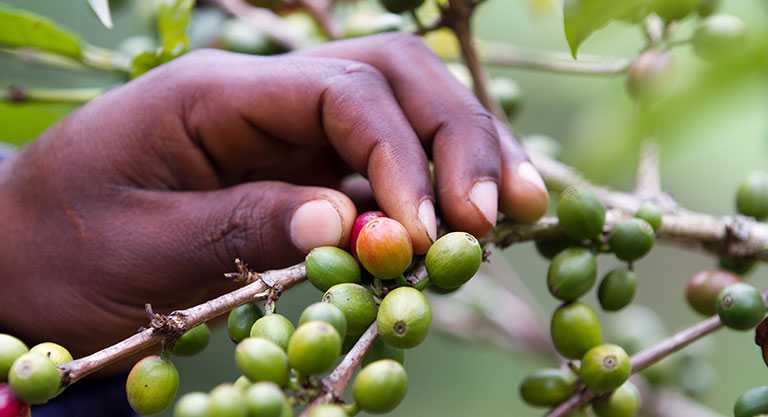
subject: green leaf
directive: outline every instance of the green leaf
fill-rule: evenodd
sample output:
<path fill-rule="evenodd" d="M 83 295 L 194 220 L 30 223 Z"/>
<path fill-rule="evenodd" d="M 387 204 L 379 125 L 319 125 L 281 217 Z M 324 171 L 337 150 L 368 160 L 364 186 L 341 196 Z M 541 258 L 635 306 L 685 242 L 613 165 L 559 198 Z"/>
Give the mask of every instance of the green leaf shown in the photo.
<path fill-rule="evenodd" d="M 564 27 L 566 36 L 572 55 L 576 59 L 579 47 L 591 34 L 605 26 L 613 20 L 624 17 L 643 6 L 644 0 L 564 0 Z"/>
<path fill-rule="evenodd" d="M 162 40 L 162 50 L 167 54 L 178 56 L 187 51 L 189 47 L 189 40 L 186 32 L 190 21 L 191 15 L 195 2 L 194 0 L 173 0 L 161 4 L 158 13 L 158 31 Z"/>
<path fill-rule="evenodd" d="M 106 28 L 112 29 L 113 25 L 109 4 L 109 0 L 87 0 L 90 6 L 101 22 Z"/>
<path fill-rule="evenodd" d="M 78 59 L 82 58 L 82 43 L 77 35 L 57 25 L 52 21 L 46 18 L 23 10 L 12 8 L 0 2 L 0 46 L 15 48 L 22 47 L 34 48 Z"/>

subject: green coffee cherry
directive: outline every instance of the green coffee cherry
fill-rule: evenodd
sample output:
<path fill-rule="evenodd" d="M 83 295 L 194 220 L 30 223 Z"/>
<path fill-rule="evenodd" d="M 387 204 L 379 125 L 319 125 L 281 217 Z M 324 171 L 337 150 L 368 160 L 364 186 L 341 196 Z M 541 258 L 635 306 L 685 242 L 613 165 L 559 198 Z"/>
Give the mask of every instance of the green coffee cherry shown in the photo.
<path fill-rule="evenodd" d="M 453 232 L 447 234 L 436 241 L 428 250 L 425 262 L 431 284 L 444 289 L 453 289 L 458 288 L 474 276 L 482 263 L 483 251 L 477 239 L 470 234 L 462 232 Z"/>
<path fill-rule="evenodd" d="M 570 370 L 564 369 L 540 369 L 531 374 L 524 379 L 520 386 L 520 394 L 523 400 L 528 404 L 535 407 L 552 407 L 561 403 L 567 399 L 576 391 L 577 385 L 577 377 Z"/>
<path fill-rule="evenodd" d="M 612 252 L 620 259 L 627 262 L 631 262 L 643 257 L 650 251 L 655 242 L 655 237 L 653 229 L 650 224 L 643 220 L 638 218 L 634 218 L 625 221 L 615 226 L 611 233 L 609 240 L 609 245 Z"/>
<path fill-rule="evenodd" d="M 690 306 L 697 312 L 706 316 L 710 316 L 717 313 L 716 305 L 718 297 L 721 291 L 731 285 L 741 282 L 741 280 L 738 276 L 728 272 L 720 270 L 706 270 L 696 273 L 688 282 L 686 288 L 686 298 Z"/>
<path fill-rule="evenodd" d="M 300 326 L 290 339 L 287 352 L 290 367 L 295 369 L 305 375 L 311 375 L 325 372 L 332 368 L 335 362 L 341 353 L 342 340 L 335 328 L 328 323 L 319 321 L 311 321 Z"/>
<path fill-rule="evenodd" d="M 631 371 L 630 359 L 626 352 L 619 346 L 611 344 L 605 344 L 593 348 L 586 353 L 582 359 L 580 374 L 582 380 L 587 387 L 593 391 L 598 393 L 607 392 L 615 389 L 622 385 L 629 378 Z"/>
<path fill-rule="evenodd" d="M 663 220 L 663 213 L 659 207 L 653 203 L 645 202 L 640 207 L 635 213 L 635 217 L 644 220 L 656 231 L 662 226 Z"/>
<path fill-rule="evenodd" d="M 401 364 L 393 360 L 385 359 L 373 363 L 363 368 L 356 377 L 353 386 L 353 394 L 356 404 L 365 412 L 377 414 L 386 413 L 395 409 L 401 402 L 406 394 L 408 386 L 408 378 L 405 370 Z"/>
<path fill-rule="evenodd" d="M 27 352 L 16 359 L 13 364 L 8 374 L 8 378 L 11 388 L 18 398 L 32 405 L 43 404 L 55 396 L 59 391 L 61 380 L 61 376 L 55 364 L 48 358 L 38 353 L 31 352 Z"/>
<path fill-rule="evenodd" d="M 347 413 L 344 410 L 341 406 L 330 404 L 324 404 L 313 407 L 308 413 L 308 417 L 348 417 Z"/>
<path fill-rule="evenodd" d="M 739 17 L 722 14 L 717 14 L 704 19 L 694 33 L 692 42 L 695 53 L 701 58 L 709 60 L 716 60 L 731 57 L 742 52 L 747 39 L 747 27 Z M 745 208 L 750 209 L 752 203 L 760 203 L 761 201 L 748 201 L 750 197 L 746 197 Z M 764 185 L 762 189 L 763 195 L 768 191 L 768 185 Z M 765 206 L 763 204 L 762 214 L 767 215 Z M 764 197 L 762 203 L 764 204 L 768 197 Z M 741 195 L 741 187 L 738 194 Z M 763 178 L 764 184 L 767 179 Z"/>
<path fill-rule="evenodd" d="M 19 357 L 28 352 L 28 347 L 20 340 L 13 336 L 5 334 L 0 334 L 0 382 L 4 382 L 7 381 L 7 375 L 14 361 Z"/>
<path fill-rule="evenodd" d="M 159 413 L 166 409 L 174 401 L 179 383 L 179 375 L 173 363 L 156 355 L 152 355 L 144 358 L 134 365 L 129 374 L 126 383 L 126 393 L 130 405 L 139 415 L 151 415 Z"/>
<path fill-rule="evenodd" d="M 391 359 L 396 361 L 401 364 L 404 364 L 405 360 L 405 350 L 393 347 L 382 341 L 381 338 L 376 338 L 370 350 L 366 354 L 363 359 L 363 366 L 365 366 L 376 361 L 383 359 Z"/>
<path fill-rule="evenodd" d="M 556 298 L 566 302 L 573 301 L 582 296 L 590 290 L 595 283 L 597 271 L 597 264 L 595 255 L 588 250 L 583 248 L 574 247 L 564 250 L 553 259 L 549 267 L 547 277 L 547 282 L 550 293 Z"/>
<path fill-rule="evenodd" d="M 299 320 L 299 325 L 312 321 L 321 321 L 329 323 L 336 329 L 342 340 L 345 338 L 347 330 L 347 322 L 343 312 L 333 304 L 324 302 L 318 302 L 307 307 L 302 313 Z"/>
<path fill-rule="evenodd" d="M 563 356 L 570 359 L 581 359 L 585 353 L 602 342 L 602 336 L 600 322 L 594 310 L 586 304 L 577 302 L 561 306 L 553 314 L 550 326 L 551 337 L 556 350 Z"/>
<path fill-rule="evenodd" d="M 174 409 L 173 417 L 209 417 L 209 398 L 207 394 L 200 392 L 193 392 L 183 395 L 177 402 Z"/>
<path fill-rule="evenodd" d="M 520 86 L 514 80 L 507 78 L 493 78 L 489 84 L 489 91 L 491 95 L 499 104 L 509 120 L 513 120 L 519 113 L 522 106 L 523 96 Z"/>
<path fill-rule="evenodd" d="M 756 326 L 764 317 L 766 309 L 762 296 L 758 290 L 748 284 L 742 283 L 738 283 L 729 286 L 719 293 L 716 305 L 717 312 L 724 325 L 735 330 L 749 330 Z"/>
<path fill-rule="evenodd" d="M 233 384 L 234 386 L 238 388 L 242 391 L 244 392 L 253 384 L 246 376 L 242 375 L 237 378 Z"/>
<path fill-rule="evenodd" d="M 250 336 L 250 332 L 253 325 L 256 321 L 264 316 L 264 315 L 260 308 L 254 303 L 246 303 L 232 310 L 229 314 L 227 323 L 228 335 L 233 342 L 237 343 Z"/>
<path fill-rule="evenodd" d="M 739 186 L 736 197 L 736 206 L 739 213 L 759 219 L 763 219 L 768 217 L 768 173 L 761 171 L 751 173 L 746 180 Z"/>
<path fill-rule="evenodd" d="M 170 352 L 178 356 L 192 356 L 203 351 L 207 346 L 210 339 L 210 328 L 204 323 L 189 330 L 176 340 Z"/>
<path fill-rule="evenodd" d="M 361 271 L 358 262 L 352 255 L 340 248 L 329 246 L 314 248 L 306 257 L 306 267 L 308 280 L 317 288 L 322 291 L 326 291 L 333 286 L 342 283 L 356 283 L 360 282 L 361 276 Z"/>
<path fill-rule="evenodd" d="M 44 342 L 32 347 L 29 351 L 35 353 L 41 354 L 49 359 L 57 366 L 64 364 L 73 360 L 72 356 L 68 350 L 62 346 L 58 344 L 50 342 Z"/>
<path fill-rule="evenodd" d="M 363 286 L 356 284 L 340 284 L 331 288 L 324 294 L 322 298 L 324 302 L 328 302 L 339 308 L 344 314 L 347 321 L 347 333 L 346 340 L 356 340 L 368 327 L 376 318 L 377 314 L 377 306 L 372 294 Z"/>
<path fill-rule="evenodd" d="M 721 0 L 702 0 L 697 10 L 698 15 L 701 17 L 708 17 L 715 13 L 719 9 L 721 4 Z"/>
<path fill-rule="evenodd" d="M 283 411 L 284 405 L 286 398 L 281 389 L 273 383 L 267 382 L 260 382 L 247 389 L 244 395 L 246 404 L 248 409 L 248 417 L 280 417 Z"/>
<path fill-rule="evenodd" d="M 592 239 L 597 237 L 603 232 L 603 228 L 605 221 L 605 207 L 593 192 L 587 189 L 569 187 L 562 194 L 559 202 L 557 206 L 557 215 L 560 226 L 566 235 L 576 240 Z"/>
<path fill-rule="evenodd" d="M 752 273 L 757 265 L 757 261 L 754 259 L 748 259 L 724 256 L 719 258 L 718 263 L 719 268 L 736 274 L 742 276 L 748 275 Z"/>
<path fill-rule="evenodd" d="M 414 10 L 419 7 L 424 3 L 424 0 L 379 0 L 380 5 L 391 13 L 395 13 L 398 14 Z"/>
<path fill-rule="evenodd" d="M 651 10 L 667 22 L 671 21 L 680 20 L 686 17 L 695 11 L 698 7 L 700 3 L 700 0 L 651 0 Z"/>
<path fill-rule="evenodd" d="M 414 347 L 422 343 L 427 336 L 432 319 L 431 307 L 427 299 L 422 292 L 410 287 L 399 287 L 387 294 L 381 303 L 377 317 L 377 325 L 379 337 L 386 343 L 394 347 L 406 349 Z"/>
<path fill-rule="evenodd" d="M 639 392 L 635 386 L 630 382 L 626 382 L 608 396 L 596 399 L 592 404 L 593 410 L 598 417 L 635 417 L 639 411 L 640 405 L 640 397 Z"/>
<path fill-rule="evenodd" d="M 283 349 L 287 349 L 288 343 L 295 329 L 294 325 L 285 316 L 278 314 L 270 314 L 261 318 L 254 323 L 250 331 L 250 336 L 266 339 L 272 341 Z"/>
<path fill-rule="evenodd" d="M 602 280 L 598 289 L 598 299 L 602 308 L 607 311 L 618 311 L 625 307 L 633 300 L 636 290 L 636 274 L 632 271 L 630 271 L 625 268 L 618 268 L 609 272 Z"/>
<path fill-rule="evenodd" d="M 556 238 L 558 239 L 538 240 L 535 241 L 535 247 L 538 253 L 543 257 L 550 260 L 564 250 L 578 245 L 577 243 L 569 239 L 563 238 Z"/>
<path fill-rule="evenodd" d="M 246 338 L 238 344 L 235 352 L 236 362 L 239 369 L 248 379 L 254 382 L 268 381 L 283 386 L 288 382 L 288 360 L 285 351 L 273 342 L 269 340 L 260 338 Z"/>
<path fill-rule="evenodd" d="M 741 395 L 736 402 L 734 406 L 734 417 L 756 417 L 768 413 L 768 386 L 763 386 L 750 389 Z"/>
<path fill-rule="evenodd" d="M 221 384 L 212 390 L 209 396 L 209 417 L 249 417 L 248 412 L 248 408 L 243 393 L 237 388 L 230 384 Z"/>

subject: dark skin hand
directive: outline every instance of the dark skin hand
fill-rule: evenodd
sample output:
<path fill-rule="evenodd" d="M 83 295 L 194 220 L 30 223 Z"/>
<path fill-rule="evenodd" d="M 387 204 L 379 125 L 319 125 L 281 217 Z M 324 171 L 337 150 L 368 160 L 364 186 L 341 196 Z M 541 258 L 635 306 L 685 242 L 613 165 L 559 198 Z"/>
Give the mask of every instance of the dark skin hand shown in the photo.
<path fill-rule="evenodd" d="M 334 43 L 303 53 L 264 58 L 214 51 L 193 52 L 100 97 L 66 118 L 13 158 L 0 164 L 0 228 L 7 241 L 0 258 L 4 288 L 0 293 L 0 331 L 12 333 L 31 344 L 46 340 L 62 343 L 76 356 L 91 353 L 134 333 L 146 321 L 145 302 L 162 312 L 192 306 L 233 288 L 221 275 L 234 269 L 233 259 L 242 257 L 253 269 L 262 270 L 296 264 L 313 246 L 345 245 L 357 211 L 354 202 L 342 192 L 344 179 L 354 172 L 365 175 L 371 186 L 356 187 L 355 198 L 371 193 L 380 207 L 409 230 L 416 252 L 424 253 L 436 235 L 435 206 L 452 228 L 482 236 L 491 230 L 498 206 L 509 216 L 528 223 L 543 215 L 548 200 L 545 187 L 517 143 L 418 39 L 404 35 L 387 35 Z M 428 160 L 434 161 L 435 187 L 430 178 Z"/>

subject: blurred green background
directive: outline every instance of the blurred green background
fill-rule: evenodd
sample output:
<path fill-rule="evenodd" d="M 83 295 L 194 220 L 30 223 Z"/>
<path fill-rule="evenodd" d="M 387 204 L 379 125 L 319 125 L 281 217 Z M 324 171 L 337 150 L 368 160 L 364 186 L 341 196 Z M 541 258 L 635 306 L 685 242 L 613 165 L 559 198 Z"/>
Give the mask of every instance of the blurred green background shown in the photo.
<path fill-rule="evenodd" d="M 690 103 L 684 108 L 665 108 L 667 122 L 653 132 L 661 145 L 664 187 L 686 207 L 717 214 L 733 213 L 733 194 L 738 182 L 754 169 L 766 169 L 768 157 L 768 81 L 765 74 L 736 80 L 700 101 Z M 494 71 L 494 75 L 507 75 L 519 82 L 525 94 L 524 110 L 515 124 L 519 134 L 546 134 L 560 140 L 564 159 L 585 173 L 592 180 L 625 189 L 631 187 L 639 141 L 626 127 L 638 113 L 634 103 L 625 92 L 623 77 L 606 78 L 544 74 L 519 70 Z M 392 416 L 540 416 L 544 412 L 525 407 L 517 395 L 517 385 L 528 372 L 545 364 L 529 356 L 508 354 L 485 346 L 458 342 L 435 333 L 425 344 L 408 353 L 406 363 L 411 380 L 409 396 Z M 490 0 L 480 8 L 475 24 L 480 37 L 525 47 L 567 52 L 559 4 L 543 0 Z M 682 299 L 684 283 L 697 270 L 713 266 L 715 260 L 696 254 L 662 246 L 636 265 L 641 278 L 637 303 L 650 306 L 665 318 L 668 327 L 673 330 L 699 320 Z M 727 416 L 735 399 L 744 389 L 768 383 L 768 375 L 750 334 L 726 330 L 716 334 L 712 359 L 720 378 L 704 402 Z M 43 14 L 72 29 L 97 46 L 113 47 L 129 35 L 152 33 L 151 25 L 136 12 L 141 2 L 124 1 L 115 11 L 115 28 L 109 31 L 101 26 L 83 1 L 16 0 L 8 3 Z M 10 57 L 0 55 L 0 85 L 63 87 L 109 86 L 121 82 L 118 76 L 93 72 L 68 72 L 26 65 Z M 210 347 L 199 357 L 177 360 L 182 376 L 182 392 L 208 389 L 220 382 L 234 380 L 238 374 L 234 365 L 231 344 L 219 328 Z M 31 140 L 75 107 L 65 105 L 41 104 L 10 105 L 0 102 L 0 140 L 20 144 Z M 557 305 L 547 294 L 545 282 L 546 264 L 529 244 L 515 246 L 493 261 L 510 263 L 548 311 Z M 582 48 L 584 53 L 618 57 L 634 56 L 644 41 L 638 28 L 616 23 L 592 36 Z M 743 17 L 752 27 L 759 27 L 767 22 L 766 7 L 759 0 L 727 1 L 723 10 Z M 321 296 L 315 289 L 305 285 L 281 298 L 280 310 L 295 320 L 303 307 Z M 674 51 L 678 81 L 686 84 L 707 68 L 685 46 Z M 752 282 L 763 288 L 768 282 L 765 267 L 753 274 Z M 689 33 L 691 24 L 682 24 L 681 34 Z M 596 306 L 592 294 L 587 301 Z"/>

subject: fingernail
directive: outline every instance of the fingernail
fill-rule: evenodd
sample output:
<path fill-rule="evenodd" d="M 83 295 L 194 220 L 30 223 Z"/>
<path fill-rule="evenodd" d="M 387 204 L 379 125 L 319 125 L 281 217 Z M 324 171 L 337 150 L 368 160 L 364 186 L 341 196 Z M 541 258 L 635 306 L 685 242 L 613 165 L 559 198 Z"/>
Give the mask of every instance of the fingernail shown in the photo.
<path fill-rule="evenodd" d="M 435 241 L 437 231 L 435 211 L 434 206 L 431 200 L 426 199 L 421 202 L 418 211 L 418 215 L 419 219 L 426 231 L 431 241 Z"/>
<path fill-rule="evenodd" d="M 545 192 L 547 192 L 545 184 L 542 178 L 538 172 L 530 162 L 526 161 L 518 165 L 517 171 L 517 175 L 522 179 L 530 183 Z"/>
<path fill-rule="evenodd" d="M 305 252 L 308 252 L 314 248 L 321 246 L 333 245 L 334 246 L 339 244 L 343 232 L 342 227 L 342 220 L 338 212 L 332 204 L 325 200 L 314 200 L 305 203 L 295 210 L 290 223 L 290 232 L 292 241 L 294 245 Z"/>
<path fill-rule="evenodd" d="M 498 200 L 498 188 L 496 183 L 492 181 L 479 181 L 472 188 L 469 196 L 470 200 L 483 215 L 490 224 L 495 225 L 497 220 Z"/>

